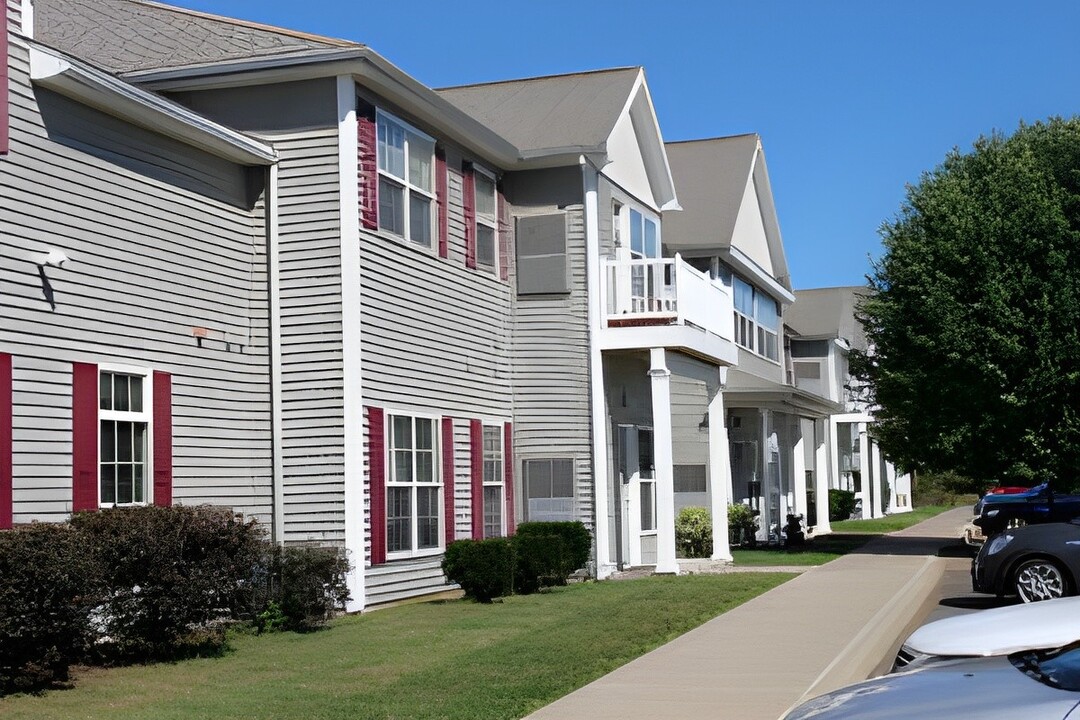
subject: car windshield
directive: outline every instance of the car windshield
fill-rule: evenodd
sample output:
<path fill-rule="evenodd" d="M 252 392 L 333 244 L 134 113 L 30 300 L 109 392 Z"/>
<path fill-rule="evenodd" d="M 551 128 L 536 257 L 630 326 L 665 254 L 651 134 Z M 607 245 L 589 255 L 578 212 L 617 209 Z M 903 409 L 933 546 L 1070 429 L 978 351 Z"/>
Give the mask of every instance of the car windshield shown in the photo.
<path fill-rule="evenodd" d="M 1017 669 L 1038 681 L 1053 688 L 1070 691 L 1080 691 L 1080 642 L 1059 649 L 1021 652 L 1010 655 L 1009 660 Z"/>

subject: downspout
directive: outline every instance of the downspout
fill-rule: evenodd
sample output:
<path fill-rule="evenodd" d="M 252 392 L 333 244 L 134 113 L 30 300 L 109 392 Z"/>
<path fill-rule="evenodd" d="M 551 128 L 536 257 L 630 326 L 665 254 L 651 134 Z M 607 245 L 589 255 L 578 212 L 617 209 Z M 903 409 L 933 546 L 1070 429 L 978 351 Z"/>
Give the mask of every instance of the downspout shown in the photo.
<path fill-rule="evenodd" d="M 275 543 L 284 544 L 284 496 L 283 489 L 282 372 L 280 294 L 280 266 L 278 200 L 278 166 L 274 164 L 268 167 L 266 193 L 266 217 L 268 318 L 269 324 L 268 330 L 269 338 L 268 355 L 270 374 L 271 434 L 271 450 L 272 538 Z"/>

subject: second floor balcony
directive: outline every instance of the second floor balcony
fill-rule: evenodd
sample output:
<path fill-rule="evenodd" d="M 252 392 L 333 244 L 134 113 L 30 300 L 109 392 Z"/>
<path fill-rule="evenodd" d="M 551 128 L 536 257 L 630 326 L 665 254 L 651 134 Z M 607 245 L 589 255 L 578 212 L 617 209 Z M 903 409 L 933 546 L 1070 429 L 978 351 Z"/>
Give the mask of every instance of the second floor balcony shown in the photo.
<path fill-rule="evenodd" d="M 734 365 L 738 359 L 734 338 L 733 302 L 731 289 L 718 280 L 696 269 L 677 255 L 672 258 L 620 260 L 610 259 L 603 261 L 601 280 L 604 309 L 601 319 L 601 349 L 625 349 L 659 347 L 678 349 L 722 365 Z"/>

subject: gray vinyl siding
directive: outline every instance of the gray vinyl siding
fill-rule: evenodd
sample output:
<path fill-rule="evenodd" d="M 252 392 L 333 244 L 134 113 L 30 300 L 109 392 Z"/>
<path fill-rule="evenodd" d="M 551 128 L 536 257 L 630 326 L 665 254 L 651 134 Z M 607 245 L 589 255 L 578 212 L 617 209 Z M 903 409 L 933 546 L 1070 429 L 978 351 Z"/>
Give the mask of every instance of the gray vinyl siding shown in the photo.
<path fill-rule="evenodd" d="M 0 351 L 13 355 L 14 521 L 64 520 L 71 512 L 71 363 L 119 363 L 172 374 L 173 492 L 175 503 L 220 503 L 269 523 L 271 463 L 264 226 L 261 202 L 252 210 L 237 207 L 221 188 L 196 193 L 175 178 L 178 171 L 190 177 L 251 172 L 213 162 L 197 151 L 173 152 L 173 142 L 130 127 L 148 172 L 138 172 L 49 138 L 29 81 L 26 49 L 11 45 L 12 148 L 0 162 Z M 43 267 L 56 307 L 51 309 L 35 259 L 53 248 L 64 251 L 71 260 L 60 267 Z M 169 156 L 168 172 L 152 173 L 154 152 Z M 209 330 L 200 347 L 192 332 L 195 326 Z M 78 116 L 92 124 L 95 113 Z M 110 131 L 125 129 L 109 121 Z"/>
<path fill-rule="evenodd" d="M 595 524 L 590 405 L 589 337 L 586 275 L 587 267 L 580 168 L 562 169 L 512 174 L 510 182 L 516 215 L 562 213 L 566 218 L 570 293 L 515 297 L 513 320 L 513 383 L 515 390 L 515 454 L 518 479 L 525 459 L 572 458 L 576 468 L 576 516 L 590 528 Z M 518 506 L 524 507 L 524 498 L 519 479 Z"/>
<path fill-rule="evenodd" d="M 287 542 L 344 543 L 344 430 L 340 237 L 337 127 L 273 137 L 279 156 L 279 228 L 282 379 L 282 447 L 284 514 L 284 537 Z"/>

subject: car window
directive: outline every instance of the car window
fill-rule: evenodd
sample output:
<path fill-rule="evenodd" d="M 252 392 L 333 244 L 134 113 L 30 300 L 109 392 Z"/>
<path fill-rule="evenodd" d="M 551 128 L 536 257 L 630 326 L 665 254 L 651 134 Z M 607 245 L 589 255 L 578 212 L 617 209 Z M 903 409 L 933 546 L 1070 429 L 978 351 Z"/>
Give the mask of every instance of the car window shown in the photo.
<path fill-rule="evenodd" d="M 1054 688 L 1070 691 L 1080 691 L 1080 642 L 1059 649 L 1021 652 L 1010 655 L 1009 659 L 1013 666 L 1039 682 Z"/>

